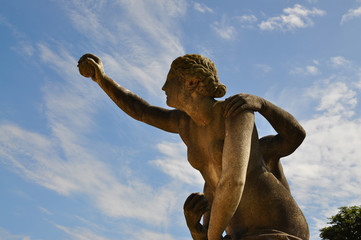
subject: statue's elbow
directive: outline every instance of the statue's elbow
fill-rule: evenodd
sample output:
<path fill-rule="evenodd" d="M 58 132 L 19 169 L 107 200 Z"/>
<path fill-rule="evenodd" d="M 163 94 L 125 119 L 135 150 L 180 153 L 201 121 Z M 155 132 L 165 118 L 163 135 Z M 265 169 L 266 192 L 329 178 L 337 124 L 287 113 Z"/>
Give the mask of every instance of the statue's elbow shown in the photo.
<path fill-rule="evenodd" d="M 292 138 L 290 138 L 290 142 L 286 145 L 288 145 L 288 150 L 286 152 L 285 156 L 292 154 L 302 143 L 304 140 L 306 136 L 306 134 L 305 130 L 301 127 L 298 131 L 294 133 Z"/>
<path fill-rule="evenodd" d="M 306 137 L 306 132 L 304 128 L 300 126 L 299 125 L 299 130 L 297 135 L 299 136 L 297 137 L 299 144 L 297 145 L 299 145 L 303 142 Z"/>
<path fill-rule="evenodd" d="M 300 125 L 295 132 L 294 130 L 293 132 L 287 139 L 289 140 L 285 141 L 284 149 L 282 157 L 287 156 L 291 154 L 301 145 L 304 140 L 306 136 L 306 132 Z"/>

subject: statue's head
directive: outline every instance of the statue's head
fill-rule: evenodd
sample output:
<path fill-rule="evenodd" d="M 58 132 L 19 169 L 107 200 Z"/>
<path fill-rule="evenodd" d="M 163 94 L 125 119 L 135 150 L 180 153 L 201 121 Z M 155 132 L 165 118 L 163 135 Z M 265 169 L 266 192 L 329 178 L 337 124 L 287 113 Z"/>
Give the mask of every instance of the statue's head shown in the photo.
<path fill-rule="evenodd" d="M 215 64 L 208 58 L 200 55 L 194 54 L 187 54 L 177 58 L 172 62 L 170 72 L 169 70 L 168 78 L 177 78 L 181 80 L 185 85 L 187 89 L 191 91 L 196 91 L 200 95 L 207 96 L 215 98 L 219 98 L 224 96 L 226 92 L 226 86 L 220 83 Z"/>

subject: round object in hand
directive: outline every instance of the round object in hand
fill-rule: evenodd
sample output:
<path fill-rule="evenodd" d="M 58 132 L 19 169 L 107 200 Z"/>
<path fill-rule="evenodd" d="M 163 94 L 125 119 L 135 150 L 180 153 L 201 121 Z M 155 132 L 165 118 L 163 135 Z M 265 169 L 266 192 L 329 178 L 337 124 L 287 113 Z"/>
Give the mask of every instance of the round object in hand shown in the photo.
<path fill-rule="evenodd" d="M 79 59 L 78 64 L 79 71 L 82 76 L 87 77 L 89 78 L 94 76 L 95 74 L 95 70 L 93 66 L 85 59 L 90 58 L 91 58 L 95 60 L 97 63 L 97 61 L 93 56 L 92 54 L 85 54 Z"/>

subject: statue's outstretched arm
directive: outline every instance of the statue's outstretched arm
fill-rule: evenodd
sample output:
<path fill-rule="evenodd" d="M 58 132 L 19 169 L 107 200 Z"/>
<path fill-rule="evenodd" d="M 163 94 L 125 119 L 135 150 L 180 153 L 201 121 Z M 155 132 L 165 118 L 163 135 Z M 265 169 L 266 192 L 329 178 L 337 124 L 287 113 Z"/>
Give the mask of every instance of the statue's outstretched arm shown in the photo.
<path fill-rule="evenodd" d="M 238 113 L 241 111 L 247 110 L 258 111 L 262 116 L 266 118 L 276 131 L 278 134 L 274 136 L 266 136 L 259 140 L 262 147 L 262 152 L 265 158 L 271 157 L 274 158 L 280 158 L 289 155 L 295 151 L 303 141 L 306 135 L 305 131 L 296 119 L 291 114 L 268 101 L 260 97 L 254 96 L 255 95 L 241 93 L 231 97 L 226 100 L 228 103 L 225 110 L 225 116 L 228 117 Z"/>
<path fill-rule="evenodd" d="M 170 110 L 150 105 L 149 103 L 127 89 L 121 86 L 108 76 L 105 74 L 102 62 L 99 57 L 91 54 L 85 54 L 79 61 L 79 66 L 84 60 L 94 68 L 94 74 L 91 78 L 102 88 L 118 107 L 130 116 L 135 119 L 169 132 L 178 133 L 179 131 L 179 120 L 184 113 L 178 110 Z"/>

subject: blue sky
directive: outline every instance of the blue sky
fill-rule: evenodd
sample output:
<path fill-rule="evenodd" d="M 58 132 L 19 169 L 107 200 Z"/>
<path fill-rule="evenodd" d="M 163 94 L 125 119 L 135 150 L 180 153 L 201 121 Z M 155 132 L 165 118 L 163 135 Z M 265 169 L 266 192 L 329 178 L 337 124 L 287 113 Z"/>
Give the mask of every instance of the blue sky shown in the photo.
<path fill-rule="evenodd" d="M 175 240 L 190 239 L 182 213 L 183 202 L 191 192 L 202 191 L 202 177 L 187 163 L 185 147 L 177 135 L 165 133 L 132 119 L 119 110 L 94 82 L 79 75 L 76 65 L 78 60 L 84 53 L 91 52 L 101 57 L 108 75 L 152 104 L 165 107 L 165 97 L 161 88 L 172 60 L 186 53 L 204 54 L 216 63 L 221 81 L 229 88 L 226 97 L 241 92 L 245 92 L 261 96 L 292 113 L 303 124 L 308 136 L 297 152 L 282 160 L 294 196 L 301 207 L 310 225 L 311 239 L 318 240 L 318 229 L 325 226 L 328 217 L 336 213 L 339 206 L 361 205 L 361 115 L 359 102 L 361 94 L 361 0 L 310 0 L 210 1 L 158 0 L 30 1 L 20 0 L 15 1 L 2 1 L 0 11 L 0 58 L 1 68 L 0 107 L 0 239 L 33 240 L 44 239 L 98 240 L 129 239 L 160 239 Z M 257 125 L 261 136 L 273 133 L 272 127 L 257 114 Z"/>

